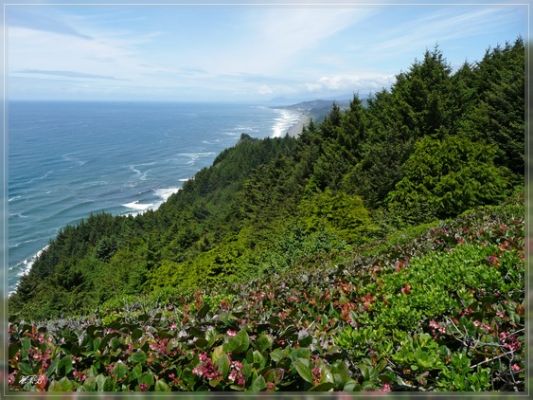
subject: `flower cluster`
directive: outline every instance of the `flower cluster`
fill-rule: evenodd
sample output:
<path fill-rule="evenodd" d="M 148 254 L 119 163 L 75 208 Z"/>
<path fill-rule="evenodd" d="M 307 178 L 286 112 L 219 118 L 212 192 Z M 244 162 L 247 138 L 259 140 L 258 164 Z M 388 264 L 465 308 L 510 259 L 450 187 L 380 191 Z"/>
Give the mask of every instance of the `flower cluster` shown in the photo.
<path fill-rule="evenodd" d="M 155 351 L 161 354 L 167 354 L 168 352 L 168 345 L 169 339 L 167 338 L 163 338 L 150 344 L 149 346 L 152 351 Z"/>
<path fill-rule="evenodd" d="M 230 365 L 231 370 L 228 376 L 228 379 L 233 382 L 240 386 L 244 386 L 245 384 L 245 379 L 243 373 L 242 374 L 243 365 L 241 362 L 237 361 L 232 361 Z"/>
<path fill-rule="evenodd" d="M 503 346 L 505 348 L 510 351 L 514 352 L 520 349 L 521 348 L 521 344 L 516 335 L 507 333 L 508 332 L 501 332 L 499 336 L 500 342 Z"/>
<path fill-rule="evenodd" d="M 446 328 L 445 326 L 440 324 L 434 320 L 432 320 L 429 322 L 429 326 L 432 331 L 433 334 L 437 333 L 445 334 L 446 332 Z"/>
<path fill-rule="evenodd" d="M 220 378 L 220 373 L 217 368 L 213 365 L 212 361 L 205 352 L 199 355 L 200 364 L 194 368 L 192 372 L 196 375 L 210 380 Z"/>

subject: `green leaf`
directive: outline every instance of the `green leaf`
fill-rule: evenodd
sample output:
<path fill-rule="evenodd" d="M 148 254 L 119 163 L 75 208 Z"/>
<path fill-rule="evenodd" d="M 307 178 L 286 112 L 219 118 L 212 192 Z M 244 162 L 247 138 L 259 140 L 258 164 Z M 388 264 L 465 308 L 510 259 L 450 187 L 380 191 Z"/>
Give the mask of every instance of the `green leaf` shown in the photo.
<path fill-rule="evenodd" d="M 213 352 L 212 359 L 215 364 L 224 377 L 226 377 L 229 372 L 230 366 L 230 360 L 228 356 L 224 351 L 222 346 L 218 346 Z"/>
<path fill-rule="evenodd" d="M 24 351 L 28 351 L 31 347 L 31 340 L 27 337 L 25 337 L 21 339 L 22 350 Z"/>
<path fill-rule="evenodd" d="M 118 362 L 115 367 L 114 369 L 114 373 L 118 379 L 123 379 L 127 376 L 128 372 L 128 368 L 124 363 L 120 362 Z"/>
<path fill-rule="evenodd" d="M 142 330 L 138 328 L 135 328 L 132 330 L 131 337 L 134 342 L 141 338 L 143 334 L 143 332 Z"/>
<path fill-rule="evenodd" d="M 256 341 L 256 346 L 260 351 L 264 351 L 272 347 L 273 340 L 272 336 L 268 334 L 263 333 L 261 334 L 260 334 Z"/>
<path fill-rule="evenodd" d="M 253 364 L 259 369 L 261 369 L 265 367 L 266 363 L 266 361 L 263 355 L 259 351 L 255 350 L 253 353 Z"/>
<path fill-rule="evenodd" d="M 63 370 L 64 375 L 68 375 L 73 369 L 72 362 L 72 356 L 70 355 L 66 355 L 68 356 L 63 357 L 59 363 L 58 366 L 58 371 L 59 371 Z"/>
<path fill-rule="evenodd" d="M 96 380 L 98 391 L 105 391 L 105 386 L 107 378 L 104 375 L 100 374 L 96 377 Z"/>
<path fill-rule="evenodd" d="M 133 363 L 139 363 L 141 364 L 145 362 L 147 358 L 146 354 L 141 350 L 138 350 L 138 351 L 134 353 L 129 357 L 129 361 Z"/>
<path fill-rule="evenodd" d="M 310 383 L 314 383 L 313 382 L 312 374 L 310 366 L 310 361 L 306 359 L 300 358 L 293 361 L 292 365 L 296 370 L 301 377 L 306 381 Z"/>
<path fill-rule="evenodd" d="M 333 375 L 333 379 L 336 387 L 340 389 L 344 387 L 347 382 L 351 380 L 350 373 L 346 365 L 343 360 L 339 360 L 331 366 L 331 371 Z"/>
<path fill-rule="evenodd" d="M 250 343 L 248 334 L 245 330 L 241 330 L 238 334 L 233 337 L 224 345 L 224 349 L 228 352 L 235 353 L 245 353 L 248 348 Z"/>
<path fill-rule="evenodd" d="M 277 363 L 278 362 L 284 358 L 286 357 L 286 355 L 284 351 L 282 349 L 278 348 L 277 348 L 270 353 L 270 357 L 273 361 Z"/>
<path fill-rule="evenodd" d="M 164 380 L 160 379 L 156 381 L 155 386 L 155 391 L 158 392 L 170 392 L 171 390 L 167 383 Z"/>
<path fill-rule="evenodd" d="M 263 376 L 259 375 L 252 383 L 253 384 L 249 387 L 249 391 L 255 392 L 259 392 L 265 389 L 266 387 L 266 382 Z"/>
<path fill-rule="evenodd" d="M 148 373 L 144 373 L 139 380 L 139 384 L 140 383 L 146 384 L 149 388 L 150 387 L 154 384 L 154 376 L 151 374 L 153 373 L 146 372 Z"/>
<path fill-rule="evenodd" d="M 272 382 L 276 384 L 280 383 L 282 381 L 284 374 L 284 370 L 281 368 L 272 368 L 264 372 L 263 376 L 264 376 L 266 381 L 268 382 Z"/>
<path fill-rule="evenodd" d="M 139 364 L 135 366 L 132 371 L 132 375 L 133 379 L 138 379 L 141 377 L 142 373 L 142 368 L 141 364 Z"/>
<path fill-rule="evenodd" d="M 26 376 L 28 376 L 33 375 L 33 371 L 30 365 L 26 362 L 23 362 L 19 363 L 19 369 L 22 374 Z"/>
<path fill-rule="evenodd" d="M 335 386 L 333 383 L 329 382 L 324 382 L 314 386 L 309 390 L 314 391 L 328 391 L 332 390 Z"/>
<path fill-rule="evenodd" d="M 49 392 L 71 392 L 74 390 L 75 384 L 67 378 L 65 377 L 64 377 L 58 381 L 52 381 L 48 389 Z"/>
<path fill-rule="evenodd" d="M 330 369 L 326 364 L 322 363 L 320 367 L 321 373 L 321 382 L 323 383 L 327 382 L 330 383 L 334 383 L 334 380 L 333 375 Z"/>
<path fill-rule="evenodd" d="M 47 370 L 46 375 L 49 377 L 57 371 L 59 363 L 60 360 L 57 358 L 53 360 Z"/>

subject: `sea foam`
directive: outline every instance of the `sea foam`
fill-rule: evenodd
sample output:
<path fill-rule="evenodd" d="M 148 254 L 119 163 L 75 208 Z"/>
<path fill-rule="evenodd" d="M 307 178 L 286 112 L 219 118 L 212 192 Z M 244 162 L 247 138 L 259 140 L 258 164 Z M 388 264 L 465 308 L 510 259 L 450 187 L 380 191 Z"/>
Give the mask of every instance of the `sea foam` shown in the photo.
<path fill-rule="evenodd" d="M 48 249 L 49 245 L 44 246 L 44 247 L 31 257 L 24 260 L 18 263 L 13 267 L 9 268 L 9 270 L 20 270 L 17 274 L 19 278 L 28 274 L 36 260 Z M 13 288 L 9 293 L 10 295 L 15 293 L 21 279 L 19 279 Z"/>
<path fill-rule="evenodd" d="M 272 128 L 272 137 L 277 138 L 282 137 L 287 134 L 291 127 L 299 123 L 302 118 L 302 114 L 298 112 L 290 110 L 282 109 L 274 109 L 280 114 L 276 119 L 274 124 Z"/>

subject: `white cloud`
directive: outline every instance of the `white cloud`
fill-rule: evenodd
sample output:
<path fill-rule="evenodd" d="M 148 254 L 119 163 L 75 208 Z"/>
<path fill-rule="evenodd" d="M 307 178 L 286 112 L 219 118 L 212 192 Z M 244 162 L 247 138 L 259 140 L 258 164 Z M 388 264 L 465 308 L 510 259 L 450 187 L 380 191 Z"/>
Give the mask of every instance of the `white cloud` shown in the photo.
<path fill-rule="evenodd" d="M 258 74 L 273 74 L 285 71 L 295 61 L 302 52 L 314 48 L 322 41 L 332 36 L 374 14 L 377 8 L 349 7 L 283 7 L 268 9 L 260 8 L 252 10 L 244 21 L 243 35 L 237 42 L 229 44 L 205 60 L 206 65 L 217 65 L 218 70 L 228 73 L 244 72 Z"/>
<path fill-rule="evenodd" d="M 390 85 L 393 81 L 394 75 L 376 73 L 360 72 L 358 73 L 323 76 L 314 82 L 309 82 L 304 85 L 308 92 L 331 91 L 344 91 L 348 90 L 352 91 L 362 90 L 360 91 L 379 90 Z"/>
<path fill-rule="evenodd" d="M 495 31 L 509 23 L 509 19 L 516 13 L 516 8 L 501 6 L 483 6 L 459 8 L 455 7 L 447 7 L 431 14 L 404 23 L 394 29 L 388 29 L 376 38 L 375 44 L 369 48 L 367 44 L 358 47 L 354 46 L 353 50 L 358 51 L 365 50 L 368 55 L 376 58 L 381 57 L 390 57 L 396 54 L 400 54 L 447 41 L 455 39 L 460 39 Z"/>

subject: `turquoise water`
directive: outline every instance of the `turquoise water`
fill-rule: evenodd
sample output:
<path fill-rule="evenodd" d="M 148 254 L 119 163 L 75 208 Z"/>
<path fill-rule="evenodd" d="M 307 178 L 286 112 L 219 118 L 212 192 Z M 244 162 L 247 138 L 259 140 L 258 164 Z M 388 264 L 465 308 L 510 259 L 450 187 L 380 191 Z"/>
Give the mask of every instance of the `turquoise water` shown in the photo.
<path fill-rule="evenodd" d="M 19 102 L 8 104 L 8 204 L 9 214 L 8 235 L 9 265 L 8 280 L 9 290 L 13 291 L 20 277 L 30 269 L 36 254 L 55 236 L 61 227 L 76 222 L 94 212 L 105 210 L 116 215 L 133 214 L 156 208 L 201 168 L 209 166 L 220 151 L 235 144 L 243 132 L 255 137 L 279 136 L 297 121 L 298 116 L 290 112 L 251 105 L 160 103 L 69 103 L 56 102 L 40 103 Z"/>

